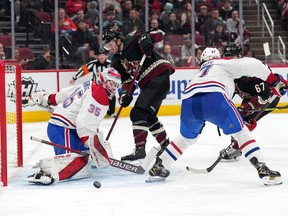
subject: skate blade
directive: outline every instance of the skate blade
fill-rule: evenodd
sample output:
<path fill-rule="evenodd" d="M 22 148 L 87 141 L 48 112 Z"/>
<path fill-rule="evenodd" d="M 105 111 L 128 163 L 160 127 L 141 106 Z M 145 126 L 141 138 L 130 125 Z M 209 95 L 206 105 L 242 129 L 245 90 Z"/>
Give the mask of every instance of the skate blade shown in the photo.
<path fill-rule="evenodd" d="M 144 181 L 147 183 L 162 182 L 164 182 L 165 181 L 167 177 L 153 176 L 154 177 L 150 176 L 149 178 Z"/>
<path fill-rule="evenodd" d="M 262 180 L 265 186 L 270 186 L 281 185 L 283 183 L 281 179 L 281 177 L 272 177 L 266 176 L 262 178 Z"/>
<path fill-rule="evenodd" d="M 240 160 L 240 157 L 236 157 L 238 158 L 226 159 L 222 158 L 220 162 L 229 162 L 227 163 L 232 162 L 236 162 Z"/>

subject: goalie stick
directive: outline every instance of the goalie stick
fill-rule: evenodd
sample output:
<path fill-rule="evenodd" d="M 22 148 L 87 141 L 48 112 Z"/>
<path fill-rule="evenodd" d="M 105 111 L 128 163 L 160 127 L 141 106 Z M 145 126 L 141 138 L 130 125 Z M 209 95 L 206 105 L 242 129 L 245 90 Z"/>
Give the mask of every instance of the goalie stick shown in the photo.
<path fill-rule="evenodd" d="M 113 158 L 110 158 L 111 164 L 111 166 L 116 168 L 120 169 L 137 174 L 144 174 L 145 172 L 145 170 L 140 166 L 138 166 L 121 161 L 118 160 Z M 77 150 L 64 146 L 42 139 L 31 136 L 30 139 L 38 142 L 56 147 L 64 149 L 68 151 L 82 155 L 87 156 L 90 154 L 88 153 Z"/>
<path fill-rule="evenodd" d="M 193 168 L 189 166 L 186 167 L 187 170 L 191 172 L 200 173 L 208 173 L 212 171 L 223 158 L 224 157 L 226 156 L 228 151 L 232 148 L 233 144 L 232 142 L 218 157 L 212 165 L 207 168 L 201 169 Z M 273 95 L 265 105 L 259 111 L 257 115 L 254 119 L 257 120 L 266 109 L 277 97 L 276 95 Z"/>

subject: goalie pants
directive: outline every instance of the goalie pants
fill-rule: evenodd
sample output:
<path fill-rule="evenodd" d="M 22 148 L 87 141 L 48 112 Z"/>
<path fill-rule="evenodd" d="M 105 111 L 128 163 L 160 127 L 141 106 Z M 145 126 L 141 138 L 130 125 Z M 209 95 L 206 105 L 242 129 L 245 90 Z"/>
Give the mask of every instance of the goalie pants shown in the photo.
<path fill-rule="evenodd" d="M 49 123 L 48 122 L 47 133 L 50 140 L 50 141 L 63 146 L 71 148 L 76 150 L 83 151 L 88 150 L 81 141 L 76 131 L 76 129 L 71 129 L 59 126 Z M 55 147 L 54 148 L 55 155 L 64 154 L 69 153 L 69 151 Z"/>

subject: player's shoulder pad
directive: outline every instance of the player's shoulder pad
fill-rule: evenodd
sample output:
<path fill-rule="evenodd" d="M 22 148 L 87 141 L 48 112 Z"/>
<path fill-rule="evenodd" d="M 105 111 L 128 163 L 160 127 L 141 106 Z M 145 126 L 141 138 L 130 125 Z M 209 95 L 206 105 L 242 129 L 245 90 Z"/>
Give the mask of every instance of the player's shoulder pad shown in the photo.
<path fill-rule="evenodd" d="M 102 87 L 104 86 L 99 85 L 94 82 L 92 82 L 91 88 L 92 96 L 98 103 L 102 105 L 107 106 L 109 105 L 109 101 L 107 92 L 106 92 L 105 88 Z"/>

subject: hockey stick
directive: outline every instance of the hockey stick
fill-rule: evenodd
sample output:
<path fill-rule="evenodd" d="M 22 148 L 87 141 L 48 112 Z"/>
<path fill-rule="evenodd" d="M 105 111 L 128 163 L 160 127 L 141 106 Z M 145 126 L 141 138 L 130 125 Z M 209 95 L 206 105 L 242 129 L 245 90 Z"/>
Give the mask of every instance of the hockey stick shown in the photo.
<path fill-rule="evenodd" d="M 145 173 L 145 170 L 140 166 L 138 166 L 121 161 L 118 160 L 113 158 L 110 158 L 111 164 L 111 166 L 116 168 L 120 169 L 137 174 L 141 174 Z M 88 153 L 77 150 L 64 146 L 48 141 L 38 138 L 31 136 L 30 139 L 38 142 L 56 147 L 75 153 L 85 156 L 91 155 Z"/>
<path fill-rule="evenodd" d="M 281 106 L 275 107 L 267 108 L 263 111 L 270 111 L 279 110 L 288 109 L 288 105 L 283 105 L 285 106 Z M 261 107 L 260 109 L 256 109 L 246 110 L 246 112 L 258 112 L 262 110 Z"/>
<path fill-rule="evenodd" d="M 231 143 L 218 157 L 212 165 L 207 168 L 201 169 L 194 168 L 187 166 L 186 169 L 191 172 L 200 173 L 207 173 L 211 172 L 222 159 L 226 156 L 228 152 L 232 147 L 235 144 Z M 265 110 L 277 97 L 277 95 L 273 95 L 269 100 L 261 109 L 258 113 L 257 116 L 253 119 L 257 120 Z"/>
<path fill-rule="evenodd" d="M 222 159 L 222 158 L 226 156 L 228 151 L 231 149 L 234 144 L 232 143 L 221 153 L 213 164 L 207 168 L 203 169 L 198 169 L 187 166 L 186 169 L 191 172 L 200 173 L 208 173 L 212 171 L 215 167 Z"/>
<path fill-rule="evenodd" d="M 128 90 L 127 94 L 131 94 L 130 93 L 132 90 L 134 84 L 142 68 L 142 66 L 146 58 L 146 55 L 144 54 L 139 64 L 139 67 L 138 67 L 136 72 L 133 78 L 132 83 L 129 89 Z M 105 141 L 108 141 L 117 121 L 121 112 L 123 108 L 123 106 L 121 105 L 117 113 L 116 117 L 115 117 L 110 129 L 106 137 Z"/>

